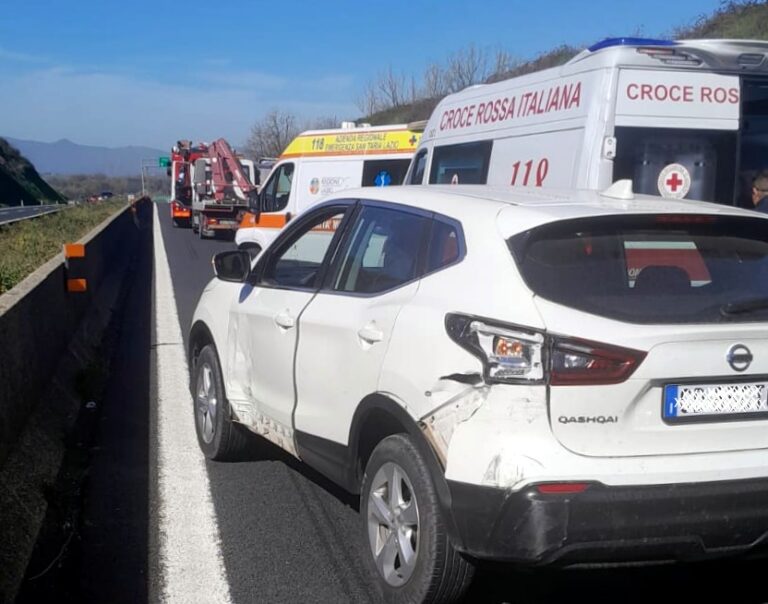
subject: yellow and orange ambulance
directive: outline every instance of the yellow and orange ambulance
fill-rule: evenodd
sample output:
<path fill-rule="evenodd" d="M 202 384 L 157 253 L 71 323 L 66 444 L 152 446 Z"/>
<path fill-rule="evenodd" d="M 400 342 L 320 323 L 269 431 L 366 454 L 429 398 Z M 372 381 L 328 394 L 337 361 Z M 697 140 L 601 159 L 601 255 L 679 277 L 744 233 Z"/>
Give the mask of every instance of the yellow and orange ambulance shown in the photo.
<path fill-rule="evenodd" d="M 353 122 L 342 122 L 341 127 L 336 129 L 306 131 L 297 136 L 285 149 L 262 185 L 255 206 L 243 219 L 236 234 L 238 249 L 247 249 L 253 253 L 265 248 L 292 217 L 329 196 L 343 190 L 363 186 L 386 186 L 402 184 L 411 159 L 420 139 L 421 133 L 416 125 L 401 124 L 381 126 L 357 125 Z"/>

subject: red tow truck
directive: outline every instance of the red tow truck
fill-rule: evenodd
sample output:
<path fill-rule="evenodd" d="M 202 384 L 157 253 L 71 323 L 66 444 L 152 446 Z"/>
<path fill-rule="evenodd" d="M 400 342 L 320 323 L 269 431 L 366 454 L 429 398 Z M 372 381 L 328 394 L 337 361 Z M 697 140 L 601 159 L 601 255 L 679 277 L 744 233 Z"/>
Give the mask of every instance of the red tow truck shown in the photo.
<path fill-rule="evenodd" d="M 171 151 L 171 215 L 174 226 L 190 226 L 202 238 L 211 237 L 220 231 L 233 231 L 237 229 L 244 213 L 248 210 L 249 203 L 258 193 L 259 174 L 256 170 L 253 161 L 237 155 L 225 139 L 221 138 L 211 143 L 193 143 L 187 140 L 179 140 Z"/>

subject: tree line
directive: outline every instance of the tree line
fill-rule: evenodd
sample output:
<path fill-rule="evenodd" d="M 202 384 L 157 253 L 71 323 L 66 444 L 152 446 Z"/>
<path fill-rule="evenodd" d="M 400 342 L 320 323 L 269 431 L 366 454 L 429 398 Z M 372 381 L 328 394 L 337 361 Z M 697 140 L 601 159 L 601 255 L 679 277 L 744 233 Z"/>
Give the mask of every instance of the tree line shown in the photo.
<path fill-rule="evenodd" d="M 504 49 L 488 50 L 472 44 L 449 56 L 445 63 L 433 63 L 428 65 L 419 79 L 389 66 L 367 82 L 357 100 L 357 106 L 363 116 L 359 121 L 368 121 L 372 116 L 375 123 L 383 122 L 374 118 L 376 114 L 424 100 L 436 100 L 475 84 L 500 79 L 523 64 Z M 305 130 L 314 129 L 337 128 L 341 121 L 335 117 L 323 117 L 310 120 L 303 119 L 290 112 L 272 109 L 253 125 L 243 149 L 247 155 L 257 158 L 278 156 L 297 134 Z M 420 108 L 418 119 L 426 119 L 434 103 L 428 103 Z"/>
<path fill-rule="evenodd" d="M 74 175 L 46 175 L 45 179 L 51 186 L 67 198 L 71 200 L 84 200 L 108 191 L 115 195 L 142 194 L 142 181 L 141 176 L 107 176 L 103 174 L 76 174 Z M 170 195 L 170 179 L 165 175 L 151 175 L 145 177 L 145 189 L 151 195 Z"/>

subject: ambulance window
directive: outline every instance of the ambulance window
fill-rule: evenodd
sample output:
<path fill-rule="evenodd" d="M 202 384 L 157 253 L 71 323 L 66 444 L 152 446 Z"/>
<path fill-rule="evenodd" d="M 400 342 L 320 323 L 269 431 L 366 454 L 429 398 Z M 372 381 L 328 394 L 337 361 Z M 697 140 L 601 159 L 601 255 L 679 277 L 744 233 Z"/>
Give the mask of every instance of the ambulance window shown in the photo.
<path fill-rule="evenodd" d="M 633 179 L 634 192 L 667 197 L 710 201 L 732 205 L 734 201 L 736 162 L 736 132 L 728 131 L 655 128 L 617 127 L 615 131 L 617 151 L 614 167 L 614 180 Z"/>
<path fill-rule="evenodd" d="M 437 147 L 434 150 L 429 180 L 430 184 L 486 184 L 492 145 L 492 141 L 481 141 L 477 142 Z"/>
<path fill-rule="evenodd" d="M 403 183 L 410 161 L 409 159 L 392 159 L 388 160 L 374 160 L 364 161 L 363 168 L 362 186 L 381 186 L 400 185 Z"/>
<path fill-rule="evenodd" d="M 423 149 L 418 153 L 413 161 L 414 168 L 409 181 L 409 184 L 422 184 L 426 165 L 427 149 Z"/>
<path fill-rule="evenodd" d="M 294 169 L 294 164 L 290 163 L 280 165 L 262 190 L 261 210 L 265 212 L 274 212 L 284 210 L 287 206 L 289 200 Z"/>

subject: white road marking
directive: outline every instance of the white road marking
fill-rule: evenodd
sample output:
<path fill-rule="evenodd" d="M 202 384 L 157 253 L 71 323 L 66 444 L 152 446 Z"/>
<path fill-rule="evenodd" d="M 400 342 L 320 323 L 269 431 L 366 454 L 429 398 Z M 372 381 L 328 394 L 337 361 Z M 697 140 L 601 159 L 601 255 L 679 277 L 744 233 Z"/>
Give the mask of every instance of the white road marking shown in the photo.
<path fill-rule="evenodd" d="M 188 369 L 169 268 L 156 205 L 154 211 L 154 231 L 155 309 L 157 374 L 158 488 L 159 501 L 158 528 L 160 579 L 160 601 L 168 602 L 230 603 L 231 599 L 222 557 L 219 530 L 211 496 L 204 458 L 198 447 L 194 425 L 192 401 L 188 386 Z"/>

